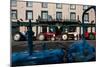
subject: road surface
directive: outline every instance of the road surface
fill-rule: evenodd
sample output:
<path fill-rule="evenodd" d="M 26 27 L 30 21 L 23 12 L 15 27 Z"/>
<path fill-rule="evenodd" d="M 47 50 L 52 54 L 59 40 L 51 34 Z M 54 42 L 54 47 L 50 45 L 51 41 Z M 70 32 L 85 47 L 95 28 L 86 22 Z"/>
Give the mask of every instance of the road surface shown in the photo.
<path fill-rule="evenodd" d="M 76 41 L 71 40 L 69 41 L 33 41 L 34 48 L 33 46 L 34 50 L 43 50 L 43 48 L 44 50 L 43 45 L 45 45 L 46 49 L 52 49 L 61 48 L 65 48 L 65 49 L 70 45 L 75 42 L 78 42 Z M 27 41 L 13 41 L 12 40 L 11 45 L 12 52 L 24 51 L 28 50 L 28 46 Z M 96 41 L 94 40 L 88 40 L 86 41 L 92 45 L 96 46 Z"/>

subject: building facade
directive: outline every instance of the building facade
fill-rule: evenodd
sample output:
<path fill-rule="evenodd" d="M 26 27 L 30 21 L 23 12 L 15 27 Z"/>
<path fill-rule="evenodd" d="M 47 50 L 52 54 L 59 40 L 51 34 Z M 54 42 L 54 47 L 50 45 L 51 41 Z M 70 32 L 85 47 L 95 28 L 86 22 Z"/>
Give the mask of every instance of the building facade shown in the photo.
<path fill-rule="evenodd" d="M 11 22 L 17 22 L 17 20 L 20 20 L 24 22 L 28 22 L 30 18 L 35 24 L 37 18 L 38 19 L 40 17 L 45 20 L 48 20 L 46 19 L 50 20 L 50 18 L 57 20 L 64 20 L 62 19 L 66 20 L 64 19 L 71 20 L 80 20 L 81 24 L 82 22 L 82 15 L 84 10 L 93 5 L 84 5 L 76 4 L 78 5 L 74 4 L 58 3 L 41 2 L 26 1 L 18 0 L 17 0 L 11 0 Z M 94 24 L 96 23 L 96 19 L 94 10 L 92 8 L 90 11 L 85 14 L 84 18 L 84 22 L 87 23 L 94 23 Z M 21 31 L 19 32 L 27 31 L 27 27 L 23 26 L 20 26 L 19 30 Z M 42 30 L 43 27 L 39 27 L 38 25 L 38 34 L 41 32 L 43 32 L 43 28 Z M 35 37 L 36 35 L 36 26 L 35 26 L 33 27 L 32 28 L 32 29 L 35 33 Z M 89 26 L 88 28 L 88 32 L 92 32 L 90 31 L 91 29 L 91 26 L 90 28 Z M 95 27 L 93 27 L 92 28 L 93 28 L 92 31 L 96 31 Z M 79 33 L 80 31 L 78 27 L 77 28 L 77 32 Z M 49 31 L 47 26 L 47 32 Z"/>

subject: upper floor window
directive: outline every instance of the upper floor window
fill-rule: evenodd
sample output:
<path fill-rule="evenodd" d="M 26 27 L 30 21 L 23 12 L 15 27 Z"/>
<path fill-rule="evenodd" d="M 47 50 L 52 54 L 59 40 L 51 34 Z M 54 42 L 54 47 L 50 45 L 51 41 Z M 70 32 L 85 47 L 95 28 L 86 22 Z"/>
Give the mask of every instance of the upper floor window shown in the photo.
<path fill-rule="evenodd" d="M 42 11 L 41 14 L 42 19 L 47 20 L 48 18 L 48 11 Z"/>
<path fill-rule="evenodd" d="M 74 9 L 76 9 L 76 5 L 72 4 L 70 4 L 70 9 L 76 10 Z"/>
<path fill-rule="evenodd" d="M 17 0 L 11 0 L 11 5 L 12 7 L 16 7 L 17 5 Z"/>
<path fill-rule="evenodd" d="M 83 5 L 83 10 L 89 9 L 87 8 L 90 6 L 86 5 Z"/>
<path fill-rule="evenodd" d="M 31 1 L 27 1 L 26 4 L 27 7 L 32 7 L 33 6 L 33 2 Z"/>
<path fill-rule="evenodd" d="M 32 21 L 33 17 L 33 11 L 31 10 L 27 10 L 26 13 L 26 20 L 27 20 L 31 19 Z"/>
<path fill-rule="evenodd" d="M 75 12 L 71 12 L 70 15 L 70 20 L 76 20 L 76 13 Z"/>
<path fill-rule="evenodd" d="M 90 14 L 86 13 L 84 15 L 84 22 L 89 22 L 89 15 Z"/>
<path fill-rule="evenodd" d="M 61 20 L 62 18 L 62 12 L 56 12 L 56 20 Z"/>
<path fill-rule="evenodd" d="M 42 8 L 48 8 L 48 3 L 44 2 L 42 4 Z"/>
<path fill-rule="evenodd" d="M 11 13 L 11 19 L 17 19 L 17 10 L 12 10 Z"/>
<path fill-rule="evenodd" d="M 56 8 L 61 9 L 62 8 L 62 4 L 58 3 L 56 3 Z"/>

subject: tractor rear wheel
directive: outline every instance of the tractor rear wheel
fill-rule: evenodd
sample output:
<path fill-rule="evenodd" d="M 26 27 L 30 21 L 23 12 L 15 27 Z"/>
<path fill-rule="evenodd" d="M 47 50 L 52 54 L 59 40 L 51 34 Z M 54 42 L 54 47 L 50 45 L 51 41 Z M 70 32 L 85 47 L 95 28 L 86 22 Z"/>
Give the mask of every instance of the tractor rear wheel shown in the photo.
<path fill-rule="evenodd" d="M 15 41 L 19 41 L 21 37 L 22 36 L 18 33 L 16 34 L 15 34 L 13 38 Z"/>
<path fill-rule="evenodd" d="M 68 35 L 66 34 L 62 34 L 62 40 L 67 40 L 68 39 Z"/>
<path fill-rule="evenodd" d="M 53 37 L 51 37 L 51 41 L 54 41 L 56 39 Z"/>
<path fill-rule="evenodd" d="M 38 37 L 38 40 L 42 40 L 41 41 L 45 39 L 45 36 L 42 34 L 41 33 Z"/>

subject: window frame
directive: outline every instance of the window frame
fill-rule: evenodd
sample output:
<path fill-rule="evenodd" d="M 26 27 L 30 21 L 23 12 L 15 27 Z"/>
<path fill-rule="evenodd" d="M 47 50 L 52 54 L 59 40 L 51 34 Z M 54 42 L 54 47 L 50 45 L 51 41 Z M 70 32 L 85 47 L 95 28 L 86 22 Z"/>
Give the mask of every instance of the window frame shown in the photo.
<path fill-rule="evenodd" d="M 29 20 L 28 17 L 28 12 L 32 12 L 32 19 L 31 20 L 33 20 L 33 11 L 31 10 L 26 10 L 26 20 Z"/>
<path fill-rule="evenodd" d="M 70 4 L 70 9 L 72 10 L 76 10 L 76 6 L 75 4 Z M 73 9 L 72 6 L 74 5 L 75 7 Z"/>
<path fill-rule="evenodd" d="M 11 0 L 11 6 L 14 7 L 18 6 L 17 5 L 17 0 Z M 12 4 L 14 2 L 16 2 L 16 4 Z"/>
<path fill-rule="evenodd" d="M 17 10 L 11 10 L 11 19 L 17 19 Z M 16 13 L 16 14 L 15 18 L 12 18 L 12 11 L 15 11 Z"/>
<path fill-rule="evenodd" d="M 60 3 L 56 3 L 56 9 L 62 9 L 62 4 Z M 61 7 L 58 7 L 58 5 L 61 5 Z"/>
<path fill-rule="evenodd" d="M 48 8 L 48 3 L 46 2 L 42 2 L 41 6 L 42 4 L 42 8 Z M 45 6 L 44 7 L 44 5 L 45 5 Z"/>
<path fill-rule="evenodd" d="M 44 20 L 48 20 L 48 11 L 41 11 L 41 18 Z M 47 19 L 44 19 L 43 16 L 43 12 L 47 12 Z"/>
<path fill-rule="evenodd" d="M 84 10 L 88 9 L 89 5 L 83 5 L 83 10 Z M 87 8 L 86 9 L 86 7 L 87 7 Z"/>
<path fill-rule="evenodd" d="M 56 12 L 56 20 L 58 20 L 57 15 L 57 13 L 61 13 L 61 18 L 59 20 L 63 19 L 62 18 L 62 12 Z"/>
<path fill-rule="evenodd" d="M 84 16 L 84 22 L 87 21 L 85 22 L 89 22 L 89 13 L 85 13 Z M 88 15 L 88 19 L 86 21 L 85 19 L 85 15 Z"/>
<path fill-rule="evenodd" d="M 70 20 L 76 20 L 76 12 L 70 12 Z M 75 14 L 75 19 L 73 19 L 71 18 L 71 14 Z"/>
<path fill-rule="evenodd" d="M 33 2 L 31 1 L 26 1 L 26 7 L 33 7 Z M 29 3 L 31 3 L 31 6 L 29 6 Z"/>

